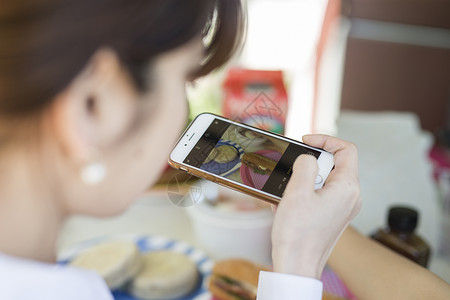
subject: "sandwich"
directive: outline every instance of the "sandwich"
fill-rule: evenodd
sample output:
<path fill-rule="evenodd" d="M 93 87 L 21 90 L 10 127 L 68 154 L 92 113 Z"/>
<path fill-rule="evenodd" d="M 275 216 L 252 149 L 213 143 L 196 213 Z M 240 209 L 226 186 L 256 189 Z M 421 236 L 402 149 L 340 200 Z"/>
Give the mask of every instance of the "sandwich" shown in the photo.
<path fill-rule="evenodd" d="M 347 298 L 343 298 L 327 292 L 324 292 L 322 298 L 322 300 L 347 300 Z"/>
<path fill-rule="evenodd" d="M 277 161 L 256 153 L 244 153 L 242 157 L 242 164 L 246 165 L 248 167 L 252 170 L 257 174 L 266 175 L 270 174 L 275 168 L 276 164 L 277 166 Z"/>
<path fill-rule="evenodd" d="M 259 272 L 262 270 L 268 271 L 262 266 L 257 265 L 249 261 L 241 259 L 228 259 L 217 262 L 213 268 L 211 276 L 209 280 L 209 290 L 216 299 L 221 300 L 256 300 L 257 286 L 259 278 Z"/>
<path fill-rule="evenodd" d="M 209 289 L 215 300 L 256 300 L 258 282 L 260 271 L 270 271 L 266 268 L 255 264 L 249 261 L 241 259 L 228 259 L 217 262 L 213 268 L 209 281 Z M 345 300 L 347 299 L 339 297 L 328 292 L 324 292 L 323 295 L 322 300 Z"/>

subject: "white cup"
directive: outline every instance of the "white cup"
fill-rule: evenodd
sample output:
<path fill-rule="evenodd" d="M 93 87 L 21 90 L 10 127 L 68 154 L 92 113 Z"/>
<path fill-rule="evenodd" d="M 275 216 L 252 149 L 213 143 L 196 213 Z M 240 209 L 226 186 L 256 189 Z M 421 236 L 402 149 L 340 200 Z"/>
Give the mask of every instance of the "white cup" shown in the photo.
<path fill-rule="evenodd" d="M 257 209 L 248 210 L 230 209 L 230 207 L 225 208 L 219 205 L 213 205 L 211 202 L 204 200 L 187 209 L 192 223 L 195 236 L 197 242 L 212 258 L 217 260 L 231 258 L 243 258 L 262 265 L 271 266 L 271 231 L 273 220 L 273 214 L 268 206 Z M 235 193 L 236 197 L 242 197 L 241 193 L 230 191 L 226 193 Z M 252 198 L 251 201 L 261 201 Z M 250 201 L 246 199 L 242 201 Z"/>

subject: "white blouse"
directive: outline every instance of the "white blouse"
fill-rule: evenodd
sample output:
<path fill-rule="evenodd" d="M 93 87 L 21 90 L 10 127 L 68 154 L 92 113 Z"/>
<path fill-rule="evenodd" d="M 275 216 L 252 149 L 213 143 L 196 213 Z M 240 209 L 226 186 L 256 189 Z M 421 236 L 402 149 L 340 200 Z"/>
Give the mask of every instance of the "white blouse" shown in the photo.
<path fill-rule="evenodd" d="M 321 300 L 322 298 L 323 285 L 321 281 L 311 278 L 279 273 L 261 271 L 260 273 L 258 287 L 257 300 L 274 300 L 278 299 L 289 300 Z"/>
<path fill-rule="evenodd" d="M 64 266 L 56 264 L 45 263 L 22 259 L 0 254 L 0 299 L 17 300 L 59 300 L 63 299 L 68 300 L 92 299 L 101 300 L 114 300 L 106 284 L 100 276 L 93 271 L 84 270 L 77 268 Z"/>

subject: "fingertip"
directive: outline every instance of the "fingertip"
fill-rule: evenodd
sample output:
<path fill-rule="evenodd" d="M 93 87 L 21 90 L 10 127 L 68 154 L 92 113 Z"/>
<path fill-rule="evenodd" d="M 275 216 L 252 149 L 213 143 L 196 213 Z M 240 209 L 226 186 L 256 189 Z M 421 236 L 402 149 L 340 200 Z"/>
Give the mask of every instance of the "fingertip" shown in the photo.
<path fill-rule="evenodd" d="M 273 214 L 276 214 L 277 210 L 277 205 L 273 204 L 269 205 L 271 206 L 271 211 L 272 209 Z"/>
<path fill-rule="evenodd" d="M 305 173 L 307 174 L 312 174 L 316 175 L 318 171 L 318 166 L 317 159 L 313 155 L 305 154 L 301 154 L 296 160 L 294 163 L 293 168 L 293 173 L 307 172 Z"/>
<path fill-rule="evenodd" d="M 308 139 L 312 138 L 316 135 L 312 134 L 306 134 L 302 136 L 302 140 L 304 141 Z"/>
<path fill-rule="evenodd" d="M 321 134 L 308 134 L 303 136 L 302 137 L 302 141 L 306 144 L 311 145 L 309 146 L 319 147 L 323 146 L 324 142 L 324 141 L 326 138 L 326 136 Z"/>
<path fill-rule="evenodd" d="M 285 191 L 289 193 L 295 193 L 301 190 L 314 190 L 314 182 L 317 175 L 318 169 L 317 159 L 314 156 L 306 154 L 301 154 L 294 163 L 293 168 L 292 175 L 289 181 Z"/>
<path fill-rule="evenodd" d="M 300 154 L 302 155 L 298 156 L 295 162 L 293 168 L 295 173 L 295 170 L 299 170 L 306 167 L 312 168 L 314 167 L 318 167 L 317 163 L 317 159 L 315 156 L 308 154 Z"/>
<path fill-rule="evenodd" d="M 302 141 L 306 143 L 308 143 L 309 140 L 313 138 L 313 135 L 311 134 L 306 134 L 308 135 L 303 135 L 302 137 Z"/>

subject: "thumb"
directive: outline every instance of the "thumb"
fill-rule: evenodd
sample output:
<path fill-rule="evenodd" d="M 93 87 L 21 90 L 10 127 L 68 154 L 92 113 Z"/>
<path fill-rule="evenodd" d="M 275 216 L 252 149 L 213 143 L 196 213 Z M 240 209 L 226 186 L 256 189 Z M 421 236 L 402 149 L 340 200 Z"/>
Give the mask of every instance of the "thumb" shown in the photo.
<path fill-rule="evenodd" d="M 315 181 L 318 171 L 318 167 L 317 160 L 314 156 L 310 155 L 303 154 L 298 157 L 295 162 L 293 166 L 293 173 L 290 179 L 286 188 L 285 192 L 290 193 L 295 193 L 294 189 L 295 190 L 299 190 L 303 189 L 313 191 L 315 185 Z"/>

